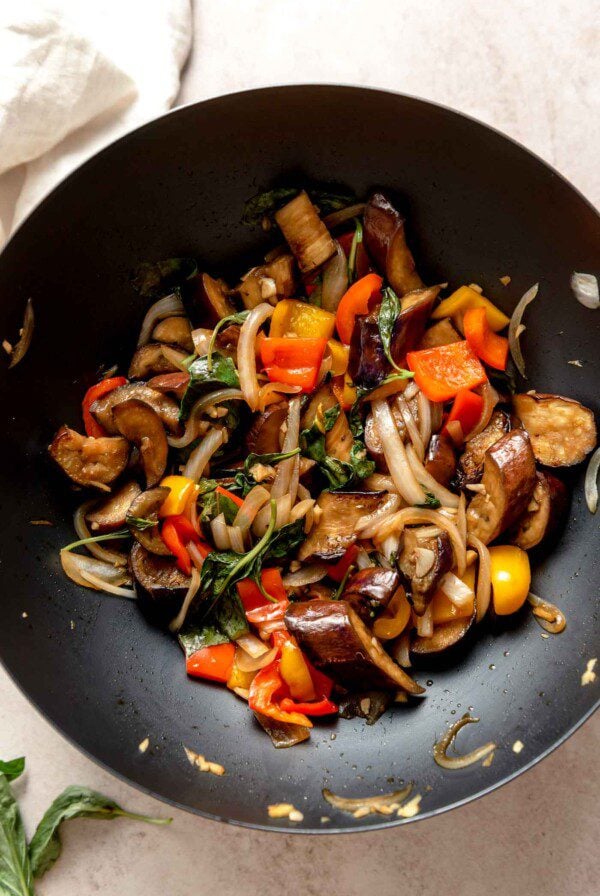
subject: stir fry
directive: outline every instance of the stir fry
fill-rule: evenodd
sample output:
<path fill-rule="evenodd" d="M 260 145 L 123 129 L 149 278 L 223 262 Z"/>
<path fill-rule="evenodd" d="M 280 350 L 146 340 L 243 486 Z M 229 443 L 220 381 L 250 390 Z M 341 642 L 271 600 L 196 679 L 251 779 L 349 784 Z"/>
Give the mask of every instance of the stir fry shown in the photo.
<path fill-rule="evenodd" d="M 65 574 L 82 586 L 136 599 L 144 615 L 179 638 L 188 675 L 224 684 L 247 704 L 278 748 L 306 740 L 316 717 L 361 715 L 371 724 L 393 702 L 405 702 L 425 693 L 410 668 L 465 645 L 483 619 L 518 613 L 530 596 L 530 550 L 555 539 L 568 506 L 567 490 L 555 469 L 581 463 L 597 444 L 593 412 L 573 399 L 531 391 L 515 393 L 511 354 L 521 370 L 521 317 L 538 288 L 526 293 L 511 320 L 472 283 L 441 297 L 447 287 L 423 283 L 406 240 L 404 220 L 387 196 L 376 191 L 366 203 L 292 189 L 254 197 L 245 219 L 259 219 L 280 243 L 233 287 L 200 271 L 193 260 L 179 258 L 141 266 L 133 285 L 149 305 L 126 376 L 114 371 L 87 390 L 82 403 L 84 434 L 62 425 L 49 448 L 52 457 L 72 481 L 92 494 L 74 513 L 78 539 L 60 552 Z M 550 625 L 552 612 L 536 597 L 536 609 Z"/>

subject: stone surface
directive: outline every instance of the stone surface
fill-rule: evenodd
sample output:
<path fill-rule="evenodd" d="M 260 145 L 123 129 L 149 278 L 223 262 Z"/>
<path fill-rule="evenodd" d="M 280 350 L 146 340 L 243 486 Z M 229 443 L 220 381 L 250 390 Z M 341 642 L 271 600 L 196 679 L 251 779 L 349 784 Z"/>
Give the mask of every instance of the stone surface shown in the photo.
<path fill-rule="evenodd" d="M 299 837 L 252 832 L 203 820 L 168 808 L 122 783 L 78 752 L 45 722 L 0 669 L 0 756 L 27 755 L 29 774 L 16 785 L 30 832 L 51 799 L 65 786 L 78 781 L 109 794 L 134 811 L 174 815 L 171 828 L 162 829 L 126 822 L 75 822 L 65 828 L 63 858 L 37 888 L 41 896 L 165 896 L 192 896 L 213 891 L 225 896 L 241 893 L 279 896 L 283 887 L 289 894 L 353 896 L 369 891 L 388 896 L 403 892 L 416 896 L 478 896 L 501 889 L 505 896 L 596 896 L 600 866 L 597 832 L 600 798 L 597 756 L 600 721 L 592 720 L 541 765 L 484 799 L 434 819 L 387 832 L 339 837 Z M 393 89 L 445 103 L 491 124 L 528 146 L 566 175 L 593 203 L 600 204 L 600 171 L 597 160 L 600 137 L 600 65 L 597 0 L 540 3 L 515 0 L 454 0 L 343 0 L 195 0 L 195 49 L 186 71 L 180 101 L 187 102 L 245 88 L 278 83 L 343 82 Z"/>

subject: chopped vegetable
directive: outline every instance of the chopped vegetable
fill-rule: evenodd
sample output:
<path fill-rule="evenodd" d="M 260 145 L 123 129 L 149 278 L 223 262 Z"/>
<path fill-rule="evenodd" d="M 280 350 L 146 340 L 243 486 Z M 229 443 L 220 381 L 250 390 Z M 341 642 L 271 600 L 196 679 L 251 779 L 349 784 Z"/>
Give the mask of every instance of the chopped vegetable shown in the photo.
<path fill-rule="evenodd" d="M 415 376 L 415 382 L 430 401 L 442 402 L 452 398 L 461 390 L 470 390 L 485 382 L 487 377 L 484 369 L 466 341 L 459 342 L 420 351 L 408 352 L 407 357 L 408 366 Z"/>
<path fill-rule="evenodd" d="M 447 424 L 455 421 L 460 423 L 462 432 L 466 438 L 476 426 L 480 419 L 484 404 L 483 399 L 480 395 L 467 389 L 461 389 L 457 393 L 451 410 L 447 420 Z"/>
<path fill-rule="evenodd" d="M 465 338 L 477 356 L 487 365 L 499 370 L 505 370 L 507 362 L 509 347 L 508 340 L 504 337 L 498 335 L 490 328 L 487 318 L 485 308 L 480 307 L 468 309 L 465 313 L 463 323 Z"/>
<path fill-rule="evenodd" d="M 367 274 L 351 286 L 340 301 L 336 314 L 336 327 L 341 340 L 346 345 L 350 344 L 356 316 L 368 313 L 370 300 L 380 291 L 382 284 L 382 278 L 376 274 Z"/>
<path fill-rule="evenodd" d="M 271 319 L 270 332 L 270 337 L 291 337 L 316 338 L 328 340 L 332 339 L 335 327 L 335 315 L 302 301 L 287 299 L 278 302 Z"/>
<path fill-rule="evenodd" d="M 325 338 L 302 338 L 270 337 L 262 340 L 260 345 L 261 359 L 270 381 L 300 386 L 303 392 L 312 392 L 316 385 L 327 342 Z"/>
<path fill-rule="evenodd" d="M 531 581 L 531 573 L 528 554 L 517 546 L 502 545 L 489 548 L 491 568 L 492 597 L 494 610 L 498 616 L 508 615 L 516 612 L 523 606 L 529 593 Z"/>
<path fill-rule="evenodd" d="M 468 286 L 462 286 L 450 296 L 442 301 L 430 316 L 436 320 L 451 317 L 455 319 L 460 318 L 467 310 L 480 307 L 485 309 L 487 321 L 492 331 L 497 332 L 505 328 L 509 323 L 509 318 L 484 296 Z"/>
<path fill-rule="evenodd" d="M 107 435 L 105 428 L 98 423 L 91 413 L 90 408 L 95 401 L 113 391 L 120 386 L 126 385 L 127 381 L 125 377 L 114 377 L 102 381 L 91 387 L 87 391 L 82 403 L 82 409 L 85 431 L 88 436 L 97 437 L 101 437 Z"/>
<path fill-rule="evenodd" d="M 230 642 L 202 648 L 186 659 L 186 673 L 191 676 L 221 682 L 227 682 L 230 677 L 233 665 L 235 650 L 235 645 Z"/>

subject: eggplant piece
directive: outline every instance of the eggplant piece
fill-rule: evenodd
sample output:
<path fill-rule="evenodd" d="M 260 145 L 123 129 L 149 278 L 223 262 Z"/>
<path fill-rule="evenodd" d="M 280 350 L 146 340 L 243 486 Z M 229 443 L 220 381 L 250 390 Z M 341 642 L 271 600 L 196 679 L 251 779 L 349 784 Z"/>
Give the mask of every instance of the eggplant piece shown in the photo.
<path fill-rule="evenodd" d="M 370 690 L 357 693 L 348 694 L 339 701 L 339 717 L 346 719 L 363 718 L 368 726 L 374 725 L 383 714 L 390 706 L 394 700 L 394 695 L 388 691 L 374 690 Z"/>
<path fill-rule="evenodd" d="M 404 228 L 404 220 L 396 209 L 382 193 L 376 192 L 370 198 L 365 207 L 363 218 L 364 241 L 368 252 L 379 270 L 386 278 L 397 294 L 401 297 L 412 290 L 420 289 L 424 284 L 416 271 L 413 257 L 406 243 Z"/>
<path fill-rule="evenodd" d="M 411 640 L 410 649 L 411 660 L 415 661 L 443 653 L 456 647 L 467 635 L 473 628 L 476 616 L 475 610 L 471 617 L 458 619 L 439 625 L 434 627 L 433 634 L 429 637 L 421 637 L 415 634 Z"/>
<path fill-rule="evenodd" d="M 513 405 L 516 413 L 529 434 L 536 459 L 545 466 L 555 467 L 562 466 L 571 466 L 582 462 L 595 447 L 597 442 L 597 433 L 593 411 L 576 401 L 559 395 L 530 392 L 531 393 L 513 395 Z"/>
<path fill-rule="evenodd" d="M 423 615 L 436 590 L 441 579 L 453 566 L 453 553 L 450 538 L 446 532 L 442 532 L 437 536 L 418 538 L 418 529 L 407 528 L 404 532 L 402 549 L 398 559 L 398 567 L 404 579 L 416 615 Z"/>
<path fill-rule="evenodd" d="M 258 712 L 254 712 L 254 716 L 263 729 L 269 736 L 273 745 L 276 749 L 281 749 L 290 747 L 302 742 L 310 738 L 310 728 L 296 724 L 277 721 Z"/>
<path fill-rule="evenodd" d="M 245 437 L 245 446 L 248 453 L 261 454 L 277 453 L 281 451 L 281 442 L 280 438 L 282 425 L 286 421 L 288 412 L 288 404 L 285 400 L 267 406 L 263 412 L 255 415 L 252 423 Z"/>
<path fill-rule="evenodd" d="M 469 533 L 478 537 L 485 545 L 492 541 L 519 519 L 528 507 L 536 482 L 535 459 L 528 434 L 524 430 L 514 430 L 510 431 L 488 449 L 485 455 L 482 482 L 484 490 L 476 494 L 467 510 L 467 523 Z"/>
<path fill-rule="evenodd" d="M 446 433 L 439 433 L 431 436 L 425 459 L 425 469 L 433 478 L 443 486 L 447 487 L 454 476 L 456 472 L 457 462 L 453 441 Z"/>
<path fill-rule="evenodd" d="M 390 353 L 395 363 L 400 366 L 405 366 L 406 354 L 416 348 L 423 335 L 434 304 L 440 292 L 440 286 L 434 286 L 412 291 L 403 296 L 401 307 L 401 311 L 394 325 L 390 345 Z"/>
<path fill-rule="evenodd" d="M 568 506 L 568 491 L 564 483 L 556 477 L 546 471 L 538 471 L 536 481 L 530 502 L 524 514 L 517 522 L 510 534 L 510 541 L 524 550 L 529 550 L 539 544 L 544 540 L 549 540 L 555 535 L 563 520 Z"/>
<path fill-rule="evenodd" d="M 333 601 L 316 599 L 311 601 L 291 603 L 285 614 L 285 623 L 289 632 L 294 635 L 312 663 L 336 682 L 347 688 L 370 688 L 395 689 L 399 687 L 414 695 L 423 693 L 424 689 L 413 680 L 393 661 L 346 600 Z"/>
<path fill-rule="evenodd" d="M 139 542 L 134 542 L 130 554 L 130 567 L 139 606 L 147 617 L 156 623 L 166 626 L 177 615 L 190 584 L 190 579 L 179 570 L 174 559 L 170 557 L 161 557 L 147 551 Z"/>
<path fill-rule="evenodd" d="M 367 315 L 356 315 L 350 347 L 348 371 L 354 383 L 362 388 L 373 389 L 379 385 L 385 377 L 389 366 L 384 350 L 379 329 L 377 313 L 371 313 Z"/>
<path fill-rule="evenodd" d="M 449 318 L 444 318 L 425 331 L 417 347 L 418 350 L 422 350 L 454 343 L 462 340 L 461 336 L 455 328 Z"/>
<path fill-rule="evenodd" d="M 172 393 L 181 401 L 189 383 L 190 375 L 182 372 L 162 374 L 152 378 L 147 383 L 147 387 L 163 394 Z M 172 430 L 173 422 L 173 415 L 172 410 L 166 419 L 161 410 L 155 406 L 155 409 L 167 427 Z"/>
<path fill-rule="evenodd" d="M 236 290 L 240 297 L 245 308 L 250 310 L 265 301 L 275 304 L 278 299 L 293 296 L 296 290 L 295 261 L 291 254 L 282 254 L 269 263 L 251 269 L 242 279 Z"/>
<path fill-rule="evenodd" d="M 179 346 L 189 354 L 194 351 L 194 347 L 191 332 L 191 326 L 187 318 L 179 316 L 164 319 L 157 324 L 152 333 L 152 339 L 158 342 Z"/>
<path fill-rule="evenodd" d="M 161 556 L 170 556 L 170 552 L 161 537 L 158 526 L 159 516 L 159 511 L 171 491 L 168 487 L 157 486 L 139 494 L 129 508 L 126 519 L 126 523 L 133 537 L 149 552 Z M 153 526 L 141 528 L 140 523 L 145 521 L 154 522 Z"/>
<path fill-rule="evenodd" d="M 213 328 L 223 318 L 235 313 L 236 309 L 229 297 L 229 288 L 223 280 L 217 280 L 211 277 L 206 273 L 198 275 L 185 283 L 181 290 L 181 296 L 189 318 L 195 328 L 204 327 Z"/>
<path fill-rule="evenodd" d="M 64 425 L 58 430 L 49 448 L 50 455 L 69 477 L 73 481 L 82 486 L 92 486 L 108 492 L 108 486 L 117 479 L 127 466 L 130 453 L 130 446 L 126 439 L 119 437 L 104 437 L 96 438 L 84 436 Z"/>
<path fill-rule="evenodd" d="M 509 415 L 501 410 L 495 410 L 488 424 L 483 431 L 466 443 L 466 448 L 459 460 L 458 469 L 458 485 L 462 488 L 466 485 L 480 482 L 483 471 L 484 460 L 487 450 L 511 430 L 511 421 Z"/>
<path fill-rule="evenodd" d="M 306 191 L 301 193 L 275 213 L 275 219 L 280 228 L 298 263 L 300 270 L 304 273 L 310 273 L 326 262 L 336 251 L 336 245 L 326 226 L 320 218 Z"/>
<path fill-rule="evenodd" d="M 356 541 L 355 527 L 359 518 L 376 510 L 381 502 L 386 496 L 386 492 L 321 492 L 316 505 L 321 512 L 320 517 L 299 550 L 298 557 L 299 561 L 316 560 L 334 561 L 341 558 L 348 547 Z"/>
<path fill-rule="evenodd" d="M 350 463 L 351 452 L 354 442 L 354 437 L 350 428 L 346 413 L 341 409 L 331 429 L 326 433 L 324 445 L 326 454 L 346 463 Z"/>
<path fill-rule="evenodd" d="M 137 482 L 133 481 L 124 484 L 114 493 L 93 508 L 85 517 L 86 522 L 92 534 L 104 534 L 122 529 L 126 526 L 126 519 L 130 506 L 141 493 L 141 489 Z"/>
<path fill-rule="evenodd" d="M 313 425 L 320 410 L 324 413 L 331 408 L 339 403 L 338 402 L 332 391 L 330 384 L 322 384 L 310 399 L 303 412 L 301 419 L 301 429 L 308 429 Z"/>
<path fill-rule="evenodd" d="M 168 453 L 168 445 L 165 430 L 162 422 L 152 407 L 137 399 L 130 399 L 115 406 L 113 410 L 114 419 L 119 432 L 139 449 L 148 488 L 157 484 L 163 476 L 165 471 Z"/>
<path fill-rule="evenodd" d="M 365 420 L 365 434 L 364 432 L 365 444 L 370 456 L 375 462 L 379 471 L 383 473 L 388 473 L 389 471 L 385 458 L 380 437 L 371 412 L 370 411 Z M 406 441 L 406 427 L 400 411 L 395 402 L 390 406 L 396 426 L 402 439 Z M 416 421 L 418 422 L 418 403 L 416 398 L 408 400 L 408 407 Z"/>
<path fill-rule="evenodd" d="M 368 567 L 357 572 L 348 579 L 342 597 L 354 610 L 365 624 L 369 625 L 377 613 L 386 608 L 400 584 L 400 577 L 396 571 L 379 567 Z"/>
<path fill-rule="evenodd" d="M 175 361 L 166 355 L 164 351 L 164 343 L 150 343 L 137 349 L 131 360 L 128 372 L 128 378 L 135 380 L 144 380 L 151 376 L 165 373 L 176 372 L 180 369 Z M 187 358 L 187 353 L 176 346 L 168 346 L 180 362 Z"/>
<path fill-rule="evenodd" d="M 218 331 L 216 342 L 216 346 L 218 350 L 227 355 L 235 355 L 239 340 L 241 328 L 240 324 L 231 324 Z"/>
<path fill-rule="evenodd" d="M 90 410 L 97 422 L 101 424 L 110 435 L 119 433 L 114 417 L 114 410 L 116 406 L 127 400 L 136 399 L 151 407 L 171 433 L 176 433 L 180 431 L 179 414 L 179 405 L 170 397 L 144 383 L 129 383 L 115 389 L 103 397 L 92 403 Z M 189 375 L 181 373 L 182 374 L 166 374 L 154 379 L 162 379 L 169 376 L 185 376 L 189 379 Z"/>

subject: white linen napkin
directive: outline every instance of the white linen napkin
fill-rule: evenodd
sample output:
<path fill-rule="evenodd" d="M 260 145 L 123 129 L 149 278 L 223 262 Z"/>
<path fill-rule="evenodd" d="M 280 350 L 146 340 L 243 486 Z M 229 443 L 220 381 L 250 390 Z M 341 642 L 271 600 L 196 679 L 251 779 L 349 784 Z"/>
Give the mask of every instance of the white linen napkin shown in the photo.
<path fill-rule="evenodd" d="M 178 93 L 181 71 L 190 50 L 192 34 L 191 0 L 15 0 L 11 3 L 0 3 L 0 176 L 0 234 L 0 246 L 8 235 L 47 192 L 87 158 L 125 132 L 169 109 Z M 23 166 L 19 189 L 15 190 L 15 167 Z"/>

